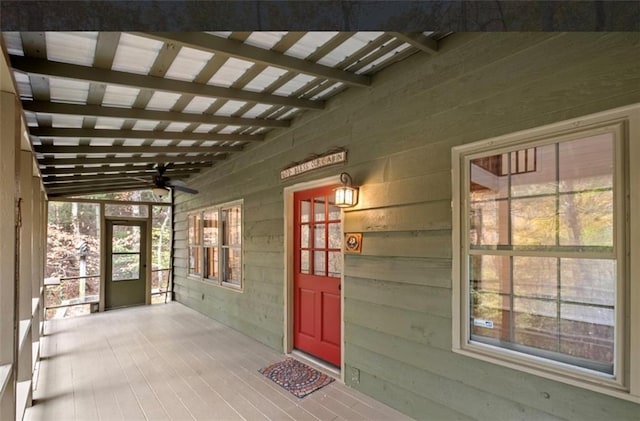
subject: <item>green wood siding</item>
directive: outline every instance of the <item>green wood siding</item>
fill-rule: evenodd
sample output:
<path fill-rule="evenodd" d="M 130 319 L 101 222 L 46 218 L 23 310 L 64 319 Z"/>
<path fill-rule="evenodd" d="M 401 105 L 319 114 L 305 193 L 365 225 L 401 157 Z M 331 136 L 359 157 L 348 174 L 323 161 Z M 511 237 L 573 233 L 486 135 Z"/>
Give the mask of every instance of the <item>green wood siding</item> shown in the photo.
<path fill-rule="evenodd" d="M 305 112 L 289 129 L 279 130 L 264 142 L 198 176 L 189 183 L 202 192 L 197 196 L 177 196 L 175 277 L 176 299 L 277 349 L 282 349 L 284 322 L 285 259 L 283 191 L 285 186 L 334 175 L 346 169 L 362 188 L 359 206 L 345 212 L 345 231 L 364 232 L 362 255 L 346 255 L 344 271 L 345 377 L 346 383 L 418 419 L 638 419 L 640 405 L 451 353 L 451 147 L 633 103 L 640 101 L 640 33 L 487 33 L 452 35 L 441 42 L 437 55 L 417 54 L 373 77 L 372 88 L 351 88 L 327 104 L 326 110 Z M 186 277 L 186 211 L 237 199 L 244 199 L 244 291 L 240 293 Z M 338 146 L 348 148 L 348 164 L 344 167 L 325 168 L 281 183 L 278 172 L 287 165 Z"/>

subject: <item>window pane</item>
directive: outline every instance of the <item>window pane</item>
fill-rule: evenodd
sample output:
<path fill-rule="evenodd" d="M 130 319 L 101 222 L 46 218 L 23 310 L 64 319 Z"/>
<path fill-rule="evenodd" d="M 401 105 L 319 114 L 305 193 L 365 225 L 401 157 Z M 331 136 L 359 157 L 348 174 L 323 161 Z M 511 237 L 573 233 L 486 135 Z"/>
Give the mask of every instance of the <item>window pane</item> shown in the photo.
<path fill-rule="evenodd" d="M 506 256 L 496 256 L 487 255 L 483 256 L 470 256 L 470 265 L 471 287 L 474 291 L 494 292 L 509 293 L 511 289 L 510 286 L 510 258 Z"/>
<path fill-rule="evenodd" d="M 126 254 L 124 255 L 112 255 L 112 281 L 132 280 L 140 278 L 140 254 Z"/>
<path fill-rule="evenodd" d="M 309 274 L 310 272 L 310 261 L 309 257 L 310 253 L 309 251 L 301 251 L 300 260 L 300 273 L 305 274 Z"/>
<path fill-rule="evenodd" d="M 217 247 L 205 247 L 204 252 L 205 264 L 204 262 L 205 271 L 204 276 L 208 278 L 217 278 L 218 274 L 218 264 Z"/>
<path fill-rule="evenodd" d="M 469 218 L 470 229 L 469 236 L 471 245 L 509 245 L 508 228 L 509 221 L 508 200 L 497 200 L 495 201 L 477 202 L 471 204 L 471 210 Z"/>
<path fill-rule="evenodd" d="M 472 294 L 472 318 L 471 322 L 472 334 L 488 338 L 501 339 L 509 339 L 511 311 L 510 313 L 510 298 L 508 295 L 492 293 L 482 293 L 475 291 Z"/>
<path fill-rule="evenodd" d="M 300 226 L 300 246 L 303 248 L 309 248 L 310 246 L 310 228 L 308 224 L 305 224 Z"/>
<path fill-rule="evenodd" d="M 570 301 L 580 303 L 586 303 L 613 306 L 615 305 L 616 267 L 616 262 L 613 260 L 595 259 L 561 259 L 560 267 L 561 269 L 561 297 L 563 301 Z"/>
<path fill-rule="evenodd" d="M 518 344 L 525 345 L 540 349 L 554 351 L 558 351 L 558 328 L 557 303 L 552 301 L 530 299 L 514 298 L 514 310 L 515 322 L 514 331 L 515 335 L 514 342 Z"/>
<path fill-rule="evenodd" d="M 310 222 L 311 205 L 309 200 L 302 200 L 300 203 L 300 222 L 304 223 L 306 222 Z"/>
<path fill-rule="evenodd" d="M 594 361 L 613 364 L 614 356 L 614 321 L 615 317 L 613 309 L 587 306 L 564 304 L 562 308 L 561 315 L 562 319 L 561 330 L 561 352 L 575 357 L 584 358 Z"/>
<path fill-rule="evenodd" d="M 558 284 L 557 280 L 558 268 L 557 258 L 517 257 L 513 257 L 513 270 L 514 292 L 517 296 L 538 297 L 543 297 L 556 299 L 558 295 Z"/>
<path fill-rule="evenodd" d="M 139 226 L 113 225 L 112 240 L 112 252 L 140 252 L 140 246 L 141 234 Z"/>
<path fill-rule="evenodd" d="M 549 197 L 541 197 L 533 199 L 513 199 L 511 203 L 512 233 L 512 245 L 556 246 L 556 200 L 554 196 Z"/>
<path fill-rule="evenodd" d="M 230 283 L 238 285 L 242 284 L 241 283 L 241 253 L 239 249 L 231 248 L 222 248 L 223 255 L 223 259 L 224 281 Z"/>
<path fill-rule="evenodd" d="M 342 256 L 341 252 L 329 252 L 328 255 L 329 271 L 328 276 L 336 277 L 340 277 L 342 270 Z"/>
<path fill-rule="evenodd" d="M 556 144 L 551 144 L 534 148 L 515 151 L 510 153 L 511 167 L 511 193 L 513 197 L 524 196 L 554 194 L 556 190 Z M 530 158 L 534 156 L 534 161 Z"/>
<path fill-rule="evenodd" d="M 620 292 L 616 290 L 618 271 L 614 253 L 615 211 L 616 140 L 614 133 L 604 133 L 573 140 L 533 146 L 471 160 L 468 175 L 467 210 L 468 232 L 463 233 L 472 252 L 467 254 L 468 264 L 472 339 L 520 352 L 613 374 L 615 320 L 619 316 L 615 304 Z M 588 258 L 580 258 L 581 252 L 588 253 Z"/>
<path fill-rule="evenodd" d="M 201 247 L 189 247 L 189 274 L 202 275 L 201 264 Z"/>
<path fill-rule="evenodd" d="M 232 208 L 222 210 L 223 218 L 224 244 L 227 245 L 234 245 L 236 246 L 241 244 L 241 207 L 234 207 Z"/>
<path fill-rule="evenodd" d="M 613 191 L 589 191 L 581 193 L 567 194 L 560 196 L 560 210 L 559 214 L 560 232 L 560 245 L 593 246 L 602 246 L 613 247 Z"/>
<path fill-rule="evenodd" d="M 325 219 L 325 198 L 323 197 L 319 197 L 314 199 L 314 215 L 315 221 L 324 221 Z"/>
<path fill-rule="evenodd" d="M 560 192 L 570 192 L 597 189 L 612 189 L 613 185 L 614 161 L 614 137 L 612 133 L 608 133 L 562 143 L 559 144 L 559 162 Z"/>
<path fill-rule="evenodd" d="M 205 245 L 214 246 L 218 244 L 218 210 L 213 210 L 211 211 L 205 211 L 203 214 L 203 242 Z"/>
<path fill-rule="evenodd" d="M 314 247 L 317 248 L 326 248 L 326 240 L 325 231 L 326 225 L 324 224 L 316 224 L 314 228 Z"/>
<path fill-rule="evenodd" d="M 326 261 L 325 259 L 326 253 L 323 251 L 315 251 L 314 254 L 314 272 L 313 270 L 314 275 L 317 275 L 326 276 L 326 269 L 325 265 Z"/>
<path fill-rule="evenodd" d="M 201 241 L 200 222 L 200 214 L 193 214 L 195 215 L 190 215 L 188 219 L 189 223 L 189 245 L 199 245 Z"/>
<path fill-rule="evenodd" d="M 508 175 L 506 161 L 507 155 L 500 154 L 491 156 L 475 159 L 470 162 L 470 177 L 471 199 L 473 201 L 495 200 L 501 198 L 506 198 L 508 193 Z"/>

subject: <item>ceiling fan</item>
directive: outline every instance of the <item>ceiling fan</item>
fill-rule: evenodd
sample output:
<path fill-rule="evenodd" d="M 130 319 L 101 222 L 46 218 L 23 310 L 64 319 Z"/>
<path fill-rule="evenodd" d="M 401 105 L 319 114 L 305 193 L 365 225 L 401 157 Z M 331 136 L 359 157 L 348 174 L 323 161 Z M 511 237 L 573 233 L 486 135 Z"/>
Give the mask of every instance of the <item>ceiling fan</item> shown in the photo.
<path fill-rule="evenodd" d="M 188 187 L 180 180 L 173 180 L 164 174 L 168 167 L 166 164 L 158 164 L 156 167 L 156 172 L 153 176 L 152 181 L 153 185 L 152 190 L 154 194 L 161 198 L 165 196 L 171 189 L 191 194 L 198 194 L 197 190 Z M 147 182 L 147 180 L 136 178 L 138 180 Z"/>

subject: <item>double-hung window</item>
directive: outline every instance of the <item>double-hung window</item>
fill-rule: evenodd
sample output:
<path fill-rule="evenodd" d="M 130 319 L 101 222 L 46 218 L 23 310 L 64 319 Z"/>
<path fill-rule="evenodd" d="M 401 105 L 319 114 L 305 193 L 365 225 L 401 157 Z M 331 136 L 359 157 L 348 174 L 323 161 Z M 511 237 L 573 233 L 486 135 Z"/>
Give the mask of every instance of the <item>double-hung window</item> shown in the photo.
<path fill-rule="evenodd" d="M 453 347 L 456 352 L 537 374 L 636 400 L 640 395 L 638 350 L 639 313 L 629 307 L 638 304 L 638 274 L 630 270 L 628 255 L 632 247 L 637 247 L 637 239 L 631 239 L 629 215 L 639 215 L 631 209 L 630 189 L 640 187 L 629 173 L 630 138 L 636 136 L 638 108 L 633 106 L 625 112 L 589 117 L 581 120 L 457 147 L 453 149 L 454 223 L 453 309 Z"/>
<path fill-rule="evenodd" d="M 242 202 L 235 202 L 228 204 L 209 208 L 190 214 L 188 218 L 189 222 L 189 275 L 213 282 L 222 285 L 238 288 L 242 288 Z"/>

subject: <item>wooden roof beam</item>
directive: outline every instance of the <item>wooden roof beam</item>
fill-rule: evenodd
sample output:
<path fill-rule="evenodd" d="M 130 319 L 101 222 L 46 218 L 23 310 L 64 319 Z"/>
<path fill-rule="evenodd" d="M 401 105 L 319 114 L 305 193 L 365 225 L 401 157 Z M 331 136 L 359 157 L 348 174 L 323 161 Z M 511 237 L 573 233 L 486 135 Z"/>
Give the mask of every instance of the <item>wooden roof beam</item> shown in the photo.
<path fill-rule="evenodd" d="M 143 178 L 148 176 L 150 181 L 152 176 L 156 173 L 153 172 L 142 171 L 140 172 L 135 172 L 108 174 L 86 175 L 43 175 L 43 184 L 46 185 L 53 183 L 65 183 L 74 184 L 105 180 L 118 180 L 127 177 L 138 177 Z M 181 170 L 175 171 L 165 170 L 165 175 L 174 178 L 186 178 L 198 171 L 192 170 L 187 171 Z"/>
<path fill-rule="evenodd" d="M 260 119 L 218 116 L 205 114 L 170 112 L 139 109 L 132 109 L 117 107 L 113 107 L 94 105 L 87 105 L 60 103 L 41 101 L 23 101 L 22 104 L 24 109 L 28 111 L 46 114 L 56 114 L 86 116 L 120 118 L 125 119 L 193 123 L 223 125 L 232 125 L 256 127 L 289 127 L 290 123 L 288 120 Z"/>
<path fill-rule="evenodd" d="M 88 174 L 95 173 L 116 172 L 120 173 L 132 171 L 147 171 L 151 174 L 154 174 L 156 170 L 153 166 L 111 166 L 89 167 L 58 168 L 54 167 L 48 167 L 41 170 L 41 175 L 80 174 Z M 172 165 L 171 167 L 174 171 L 181 170 L 191 170 L 198 173 L 199 169 L 209 167 L 210 163 L 194 163 L 192 164 L 182 164 Z"/>
<path fill-rule="evenodd" d="M 404 42 L 408 43 L 424 52 L 431 54 L 434 54 L 438 52 L 438 42 L 435 40 L 426 36 L 422 33 L 418 32 L 403 33 L 399 32 L 390 32 L 391 35 L 395 37 Z"/>
<path fill-rule="evenodd" d="M 134 88 L 194 95 L 203 97 L 251 102 L 294 107 L 306 109 L 324 109 L 324 101 L 314 101 L 228 88 L 190 82 L 105 69 L 95 68 L 79 65 L 56 62 L 38 58 L 10 55 L 11 66 L 15 69 L 29 74 L 33 74 L 94 82 L 131 87 Z"/>
<path fill-rule="evenodd" d="M 40 128 L 33 127 L 29 129 L 30 135 L 38 137 L 81 138 L 99 138 L 122 139 L 150 139 L 173 140 L 193 140 L 202 142 L 207 141 L 223 141 L 227 142 L 248 141 L 260 141 L 264 140 L 264 135 L 258 135 L 224 134 L 208 133 L 192 133 L 178 132 L 131 130 L 97 129 L 69 128 L 50 128 L 48 127 Z"/>
<path fill-rule="evenodd" d="M 229 56 L 291 71 L 298 72 L 343 83 L 351 86 L 362 87 L 370 87 L 371 78 L 316 63 L 312 61 L 300 59 L 243 43 L 235 40 L 227 39 L 201 32 L 161 32 L 147 33 L 137 33 L 136 34 L 165 42 L 173 42 L 185 46 L 207 52 Z"/>
<path fill-rule="evenodd" d="M 237 152 L 242 151 L 242 147 L 238 146 L 143 146 L 66 146 L 44 145 L 33 145 L 34 152 L 41 154 L 116 154 L 120 153 L 133 154 L 144 154 L 155 153 L 159 154 L 174 153 L 193 153 L 208 154 L 216 152 Z"/>
<path fill-rule="evenodd" d="M 47 194 L 50 198 L 67 196 L 89 194 L 95 193 L 95 194 L 111 192 L 127 191 L 132 190 L 141 190 L 148 189 L 149 186 L 142 183 L 135 184 L 109 187 L 110 186 L 102 186 L 77 188 L 73 188 L 61 190 L 47 191 Z"/>
<path fill-rule="evenodd" d="M 177 156 L 162 155 L 153 157 L 117 157 L 95 158 L 44 158 L 38 160 L 38 165 L 43 166 L 72 165 L 112 164 L 143 163 L 166 163 L 189 162 L 210 162 L 224 160 L 227 156 L 225 153 L 220 155 Z"/>

